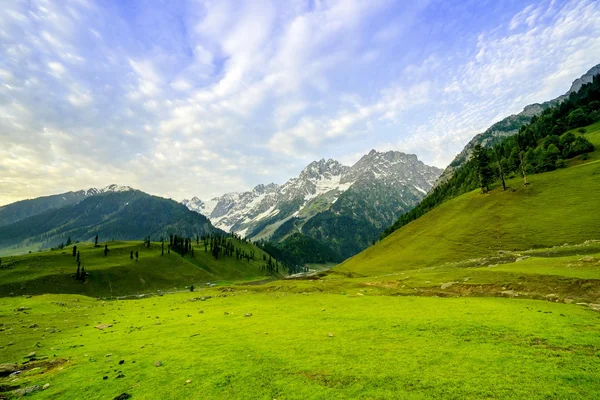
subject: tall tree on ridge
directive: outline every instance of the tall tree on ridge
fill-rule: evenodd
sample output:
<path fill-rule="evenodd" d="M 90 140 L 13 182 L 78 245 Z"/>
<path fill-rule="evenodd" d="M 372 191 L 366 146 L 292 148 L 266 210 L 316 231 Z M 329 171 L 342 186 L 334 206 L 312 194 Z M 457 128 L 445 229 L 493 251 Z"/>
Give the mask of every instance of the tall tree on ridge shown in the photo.
<path fill-rule="evenodd" d="M 75 244 L 73 247 L 73 251 L 72 256 L 75 257 L 76 257 L 77 253 L 77 247 Z"/>
<path fill-rule="evenodd" d="M 479 144 L 474 147 L 473 154 L 481 188 L 483 193 L 489 191 L 489 187 L 492 181 L 493 177 L 492 171 L 490 167 L 489 158 L 485 149 Z"/>
<path fill-rule="evenodd" d="M 93 246 L 98 247 L 98 235 L 96 235 L 95 238 L 95 245 Z"/>

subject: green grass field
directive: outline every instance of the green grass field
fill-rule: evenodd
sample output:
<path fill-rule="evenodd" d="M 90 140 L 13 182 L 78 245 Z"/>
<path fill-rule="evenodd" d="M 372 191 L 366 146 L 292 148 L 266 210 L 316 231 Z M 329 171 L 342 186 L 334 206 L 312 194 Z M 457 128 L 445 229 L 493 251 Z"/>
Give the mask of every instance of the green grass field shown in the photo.
<path fill-rule="evenodd" d="M 184 293 L 146 299 L 105 302 L 75 295 L 47 295 L 30 298 L 6 298 L 0 306 L 4 322 L 0 345 L 3 362 L 22 362 L 31 351 L 43 360 L 32 362 L 29 370 L 2 382 L 3 387 L 27 387 L 49 383 L 49 388 L 35 392 L 33 398 L 81 399 L 86 398 L 111 399 L 122 393 L 131 394 L 133 399 L 211 399 L 215 398 L 232 399 L 415 399 L 436 398 L 463 399 L 528 398 L 599 398 L 600 314 L 581 307 L 540 301 L 487 298 L 435 298 L 293 293 L 279 291 L 247 292 L 241 290 L 223 293 L 213 289 L 201 294 L 214 296 L 206 301 L 191 301 L 200 294 Z M 93 328 L 100 323 L 113 325 L 103 330 Z"/>
<path fill-rule="evenodd" d="M 18 397 L 20 390 L 36 389 L 26 397 L 45 399 L 113 399 L 125 392 L 137 399 L 600 399 L 600 212 L 600 159 L 598 150 L 585 159 L 569 160 L 569 168 L 529 177 L 532 184 L 525 188 L 517 178 L 508 183 L 515 191 L 471 192 L 445 203 L 369 249 L 329 271 L 326 266 L 312 266 L 321 272 L 307 278 L 274 280 L 262 270 L 262 253 L 249 244 L 238 244 L 256 252 L 256 261 L 214 260 L 200 245 L 193 256 L 160 255 L 160 246 L 154 242 L 149 250 L 138 242 L 110 242 L 111 253 L 104 258 L 103 249 L 80 243 L 82 260 L 90 274 L 85 284 L 74 281 L 75 265 L 70 249 L 4 257 L 0 277 L 0 365 L 0 399 Z M 588 127 L 585 135 L 600 149 L 600 123 Z M 115 297 L 145 293 L 156 295 L 124 300 Z M 140 251 L 140 262 L 130 261 L 129 251 Z M 198 289 L 192 294 L 186 287 L 192 284 Z M 206 287 L 206 282 L 217 282 L 217 287 Z M 157 295 L 158 290 L 177 293 Z"/>
<path fill-rule="evenodd" d="M 194 245 L 195 252 L 194 257 L 187 255 L 183 257 L 175 253 L 161 255 L 161 243 L 151 243 L 151 248 L 145 248 L 141 242 L 107 242 L 110 250 L 108 256 L 104 256 L 104 242 L 96 248 L 91 243 L 82 243 L 76 244 L 81 253 L 81 261 L 89 275 L 85 283 L 78 282 L 73 278 L 77 268 L 71 247 L 60 250 L 46 251 L 11 257 L 3 257 L 3 266 L 0 270 L 0 296 L 30 294 L 57 293 L 75 293 L 104 297 L 151 293 L 158 290 L 167 291 L 183 290 L 192 285 L 199 287 L 208 283 L 228 283 L 240 281 L 273 279 L 262 268 L 265 264 L 263 257 L 264 252 L 252 244 L 242 242 L 236 239 L 229 239 L 236 241 L 235 246 L 247 252 L 255 251 L 255 260 L 238 260 L 234 257 L 226 257 L 216 260 L 209 252 L 205 252 L 201 241 L 199 246 Z M 139 252 L 139 261 L 130 260 L 130 251 Z"/>

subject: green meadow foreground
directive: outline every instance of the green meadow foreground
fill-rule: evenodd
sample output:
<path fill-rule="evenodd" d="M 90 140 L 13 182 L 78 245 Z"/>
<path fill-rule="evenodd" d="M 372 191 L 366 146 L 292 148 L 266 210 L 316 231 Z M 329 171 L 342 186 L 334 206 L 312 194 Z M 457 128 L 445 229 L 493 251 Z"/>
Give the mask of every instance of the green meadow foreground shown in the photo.
<path fill-rule="evenodd" d="M 49 388 L 31 393 L 34 398 L 80 399 L 85 398 L 111 399 L 125 392 L 139 399 L 188 398 L 206 399 L 215 398 L 269 399 L 424 398 L 596 398 L 600 396 L 600 369 L 600 314 L 587 308 L 543 301 L 489 298 L 446 298 L 371 296 L 367 289 L 364 296 L 322 293 L 293 293 L 284 288 L 256 291 L 239 290 L 222 292 L 214 289 L 201 293 L 182 293 L 138 300 L 103 301 L 75 295 L 46 295 L 29 298 L 6 298 L 0 306 L 3 324 L 1 351 L 3 362 L 22 362 L 32 351 L 39 360 L 30 362 L 29 369 L 14 377 L 4 378 L 2 390 L 50 383 Z M 110 325 L 101 330 L 94 326 Z M 202 295 L 213 297 L 200 301 Z"/>
<path fill-rule="evenodd" d="M 161 254 L 159 243 L 146 248 L 139 242 L 109 242 L 109 255 L 87 243 L 78 244 L 88 276 L 85 284 L 74 279 L 76 267 L 70 248 L 1 258 L 0 281 L 0 398 L 27 397 L 61 399 L 114 399 L 125 393 L 133 399 L 509 399 L 600 399 L 600 151 L 586 156 L 568 160 L 568 168 L 530 176 L 531 185 L 524 187 L 520 178 L 509 179 L 507 192 L 496 187 L 485 196 L 478 189 L 448 201 L 335 268 L 297 279 L 283 279 L 279 272 L 268 274 L 264 267 L 266 255 L 249 243 L 237 244 L 256 253 L 255 260 L 215 259 L 201 245 L 195 247 L 195 255 Z M 600 124 L 590 126 L 585 136 L 600 149 Z M 139 251 L 139 261 L 129 259 L 130 251 Z"/>

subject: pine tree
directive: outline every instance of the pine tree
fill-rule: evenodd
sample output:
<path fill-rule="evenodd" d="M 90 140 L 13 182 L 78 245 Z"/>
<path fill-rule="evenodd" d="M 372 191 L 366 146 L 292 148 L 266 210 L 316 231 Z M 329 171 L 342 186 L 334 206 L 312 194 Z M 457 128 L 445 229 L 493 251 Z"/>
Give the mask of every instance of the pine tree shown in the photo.
<path fill-rule="evenodd" d="M 77 251 L 76 262 L 79 263 L 80 261 L 80 251 Z"/>
<path fill-rule="evenodd" d="M 473 156 L 477 170 L 480 185 L 483 193 L 489 191 L 489 187 L 493 180 L 493 174 L 491 169 L 488 155 L 486 151 L 482 146 L 478 144 L 474 147 Z"/>
<path fill-rule="evenodd" d="M 95 238 L 95 247 L 98 247 L 98 235 L 96 235 Z"/>
<path fill-rule="evenodd" d="M 76 280 L 80 280 L 80 267 L 78 264 L 76 274 Z"/>
<path fill-rule="evenodd" d="M 162 241 L 161 244 L 161 256 L 164 256 L 164 241 Z"/>
<path fill-rule="evenodd" d="M 76 257 L 77 253 L 77 247 L 75 244 L 73 247 L 73 251 L 72 256 L 75 257 Z"/>
<path fill-rule="evenodd" d="M 104 252 L 104 256 L 106 257 L 108 253 L 109 249 L 108 251 L 108 247 L 109 246 L 105 245 Z"/>
<path fill-rule="evenodd" d="M 82 266 L 80 277 L 81 281 L 84 282 L 85 282 L 86 277 L 86 273 L 85 268 L 86 267 Z"/>
<path fill-rule="evenodd" d="M 67 246 L 71 245 L 72 241 L 70 236 L 69 236 L 65 245 L 66 246 Z"/>
<path fill-rule="evenodd" d="M 139 260 L 139 255 L 138 251 L 135 252 L 136 262 Z"/>
<path fill-rule="evenodd" d="M 133 260 L 134 255 L 133 251 L 130 251 L 130 260 Z"/>

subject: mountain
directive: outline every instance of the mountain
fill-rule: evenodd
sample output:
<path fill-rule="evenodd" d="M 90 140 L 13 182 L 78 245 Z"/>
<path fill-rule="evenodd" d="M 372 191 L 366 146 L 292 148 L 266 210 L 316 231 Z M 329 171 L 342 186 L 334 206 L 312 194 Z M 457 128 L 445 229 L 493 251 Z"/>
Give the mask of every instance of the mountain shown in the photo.
<path fill-rule="evenodd" d="M 452 177 L 456 170 L 466 163 L 470 158 L 475 145 L 480 144 L 485 147 L 489 147 L 496 143 L 503 138 L 517 134 L 520 127 L 530 122 L 532 117 L 541 115 L 543 111 L 549 108 L 561 103 L 568 98 L 570 94 L 578 92 L 584 84 L 592 82 L 594 76 L 600 74 L 600 63 L 592 68 L 585 74 L 573 82 L 569 90 L 564 94 L 552 100 L 539 104 L 537 103 L 526 106 L 522 112 L 518 114 L 510 116 L 494 124 L 484 132 L 475 136 L 455 158 L 444 171 L 434 186 L 438 186 Z"/>
<path fill-rule="evenodd" d="M 274 184 L 258 185 L 251 191 L 240 193 L 229 193 L 205 202 L 196 197 L 182 202 L 190 209 L 207 215 L 216 227 L 256 240 L 268 239 L 282 243 L 292 235 L 300 233 L 323 243 L 337 255 L 333 261 L 339 261 L 354 254 L 370 245 L 384 229 L 396 220 L 398 216 L 414 207 L 429 190 L 442 171 L 437 168 L 425 165 L 416 156 L 392 151 L 382 153 L 372 150 L 352 166 L 346 166 L 332 159 L 311 162 L 298 176 L 281 185 Z M 295 236 L 294 243 L 308 243 Z"/>
<path fill-rule="evenodd" d="M 93 189 L 84 200 L 40 213 L 11 224 L 0 227 L 0 248 L 28 246 L 34 245 L 43 248 L 55 246 L 66 241 L 69 236 L 73 240 L 90 241 L 97 235 L 103 240 L 140 240 L 149 235 L 155 241 L 161 236 L 167 237 L 171 233 L 187 236 L 192 236 L 213 232 L 223 232 L 213 227 L 207 218 L 172 200 L 157 197 L 130 188 L 113 186 L 99 190 Z"/>
<path fill-rule="evenodd" d="M 37 215 L 49 210 L 56 209 L 77 203 L 91 196 L 105 193 L 129 191 L 134 189 L 128 186 L 120 186 L 113 184 L 100 189 L 96 188 L 91 188 L 87 190 L 72 191 L 56 195 L 46 196 L 20 201 L 0 207 L 0 227 L 14 223 L 29 217 Z"/>
<path fill-rule="evenodd" d="M 503 191 L 499 184 L 488 194 L 482 194 L 479 188 L 445 201 L 396 230 L 376 244 L 335 268 L 340 271 L 373 276 L 414 269 L 427 270 L 430 274 L 426 279 L 439 287 L 440 283 L 458 280 L 456 276 L 440 282 L 435 275 L 447 271 L 455 271 L 462 281 L 463 277 L 474 280 L 475 268 L 485 269 L 484 274 L 493 267 L 501 267 L 509 253 L 572 244 L 578 245 L 587 241 L 599 239 L 600 214 L 598 210 L 598 200 L 600 193 L 600 122 L 582 129 L 585 133 L 578 132 L 579 127 L 569 133 L 583 135 L 595 145 L 596 150 L 585 157 L 570 160 L 565 168 L 543 173 L 529 175 L 529 185 L 523 185 L 523 178 L 518 175 L 506 181 L 511 190 Z M 493 279 L 486 275 L 484 287 L 495 282 L 503 282 L 499 287 L 508 286 L 510 278 L 522 289 L 528 273 L 515 273 L 515 275 L 506 274 Z M 531 274 L 553 275 L 555 264 L 546 270 L 531 270 Z M 571 255 L 577 255 L 571 262 L 580 260 L 584 250 L 575 248 Z M 512 263 L 520 256 L 509 255 Z M 575 268 L 570 262 L 566 267 L 571 270 Z M 549 290 L 556 290 L 553 285 L 547 284 Z M 578 288 L 583 284 L 579 282 L 572 285 Z M 597 298 L 597 287 L 593 286 Z"/>

